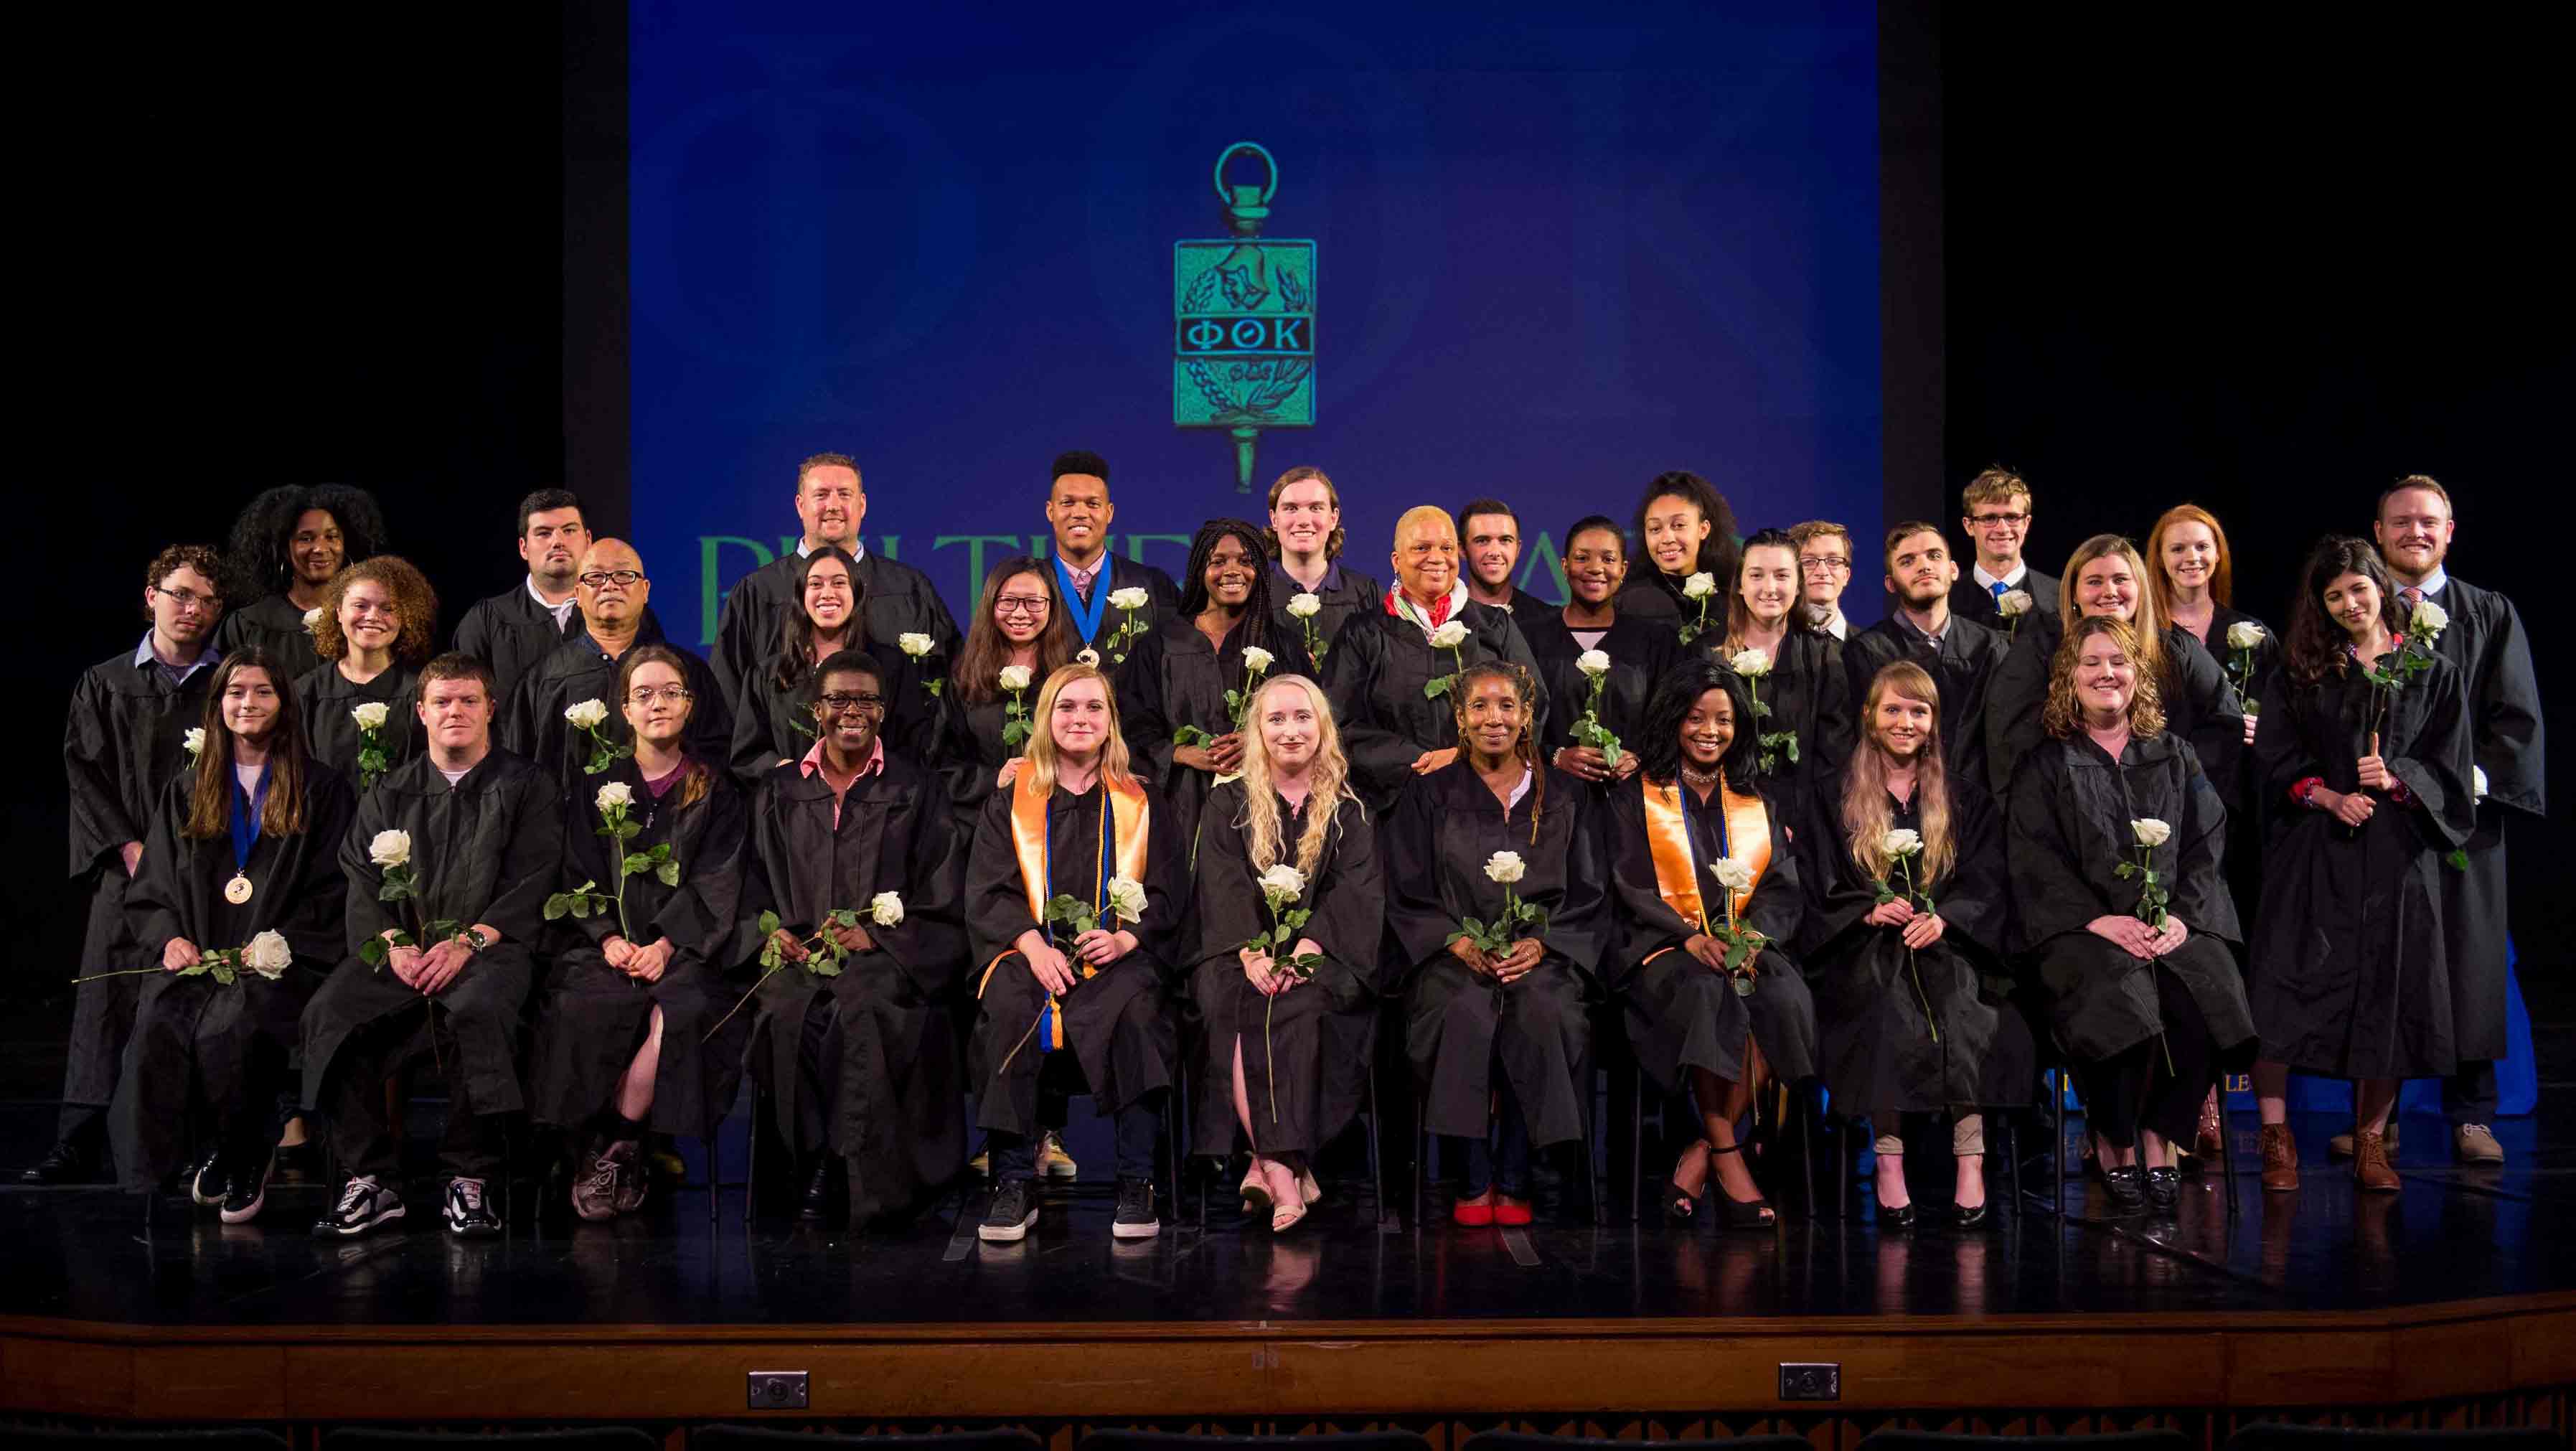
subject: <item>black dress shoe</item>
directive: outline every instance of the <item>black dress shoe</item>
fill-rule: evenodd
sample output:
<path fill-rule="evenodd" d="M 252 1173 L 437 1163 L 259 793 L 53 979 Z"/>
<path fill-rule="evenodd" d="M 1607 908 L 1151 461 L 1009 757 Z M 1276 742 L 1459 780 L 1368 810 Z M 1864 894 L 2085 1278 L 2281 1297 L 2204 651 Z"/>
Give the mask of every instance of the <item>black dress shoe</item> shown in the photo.
<path fill-rule="evenodd" d="M 2159 1213 L 2171 1213 L 2178 1203 L 2180 1177 L 2178 1168 L 2147 1168 L 2144 1177 L 2144 1194 L 2149 1204 Z"/>
<path fill-rule="evenodd" d="M 1911 1203 L 1901 1207 L 1891 1207 L 1879 1201 L 1877 1206 L 1879 1227 L 1906 1230 L 1913 1228 L 1917 1218 L 1917 1208 Z"/>
<path fill-rule="evenodd" d="M 65 1140 L 55 1144 L 43 1159 L 23 1171 L 19 1177 L 21 1183 L 28 1185 L 58 1185 L 86 1183 L 96 1179 L 99 1167 L 98 1156 L 94 1149 L 76 1140 Z"/>
<path fill-rule="evenodd" d="M 2114 1210 L 2125 1213 L 2138 1211 L 2144 1204 L 2144 1193 L 2141 1186 L 2141 1171 L 2136 1165 L 2116 1167 L 2103 1170 L 2103 1183 Z"/>
<path fill-rule="evenodd" d="M 1973 1206 L 1953 1204 L 1956 1226 L 1963 1229 L 1972 1229 L 1984 1224 L 1988 1217 L 1990 1205 L 1983 1203 Z"/>
<path fill-rule="evenodd" d="M 817 1222 L 826 1220 L 829 1216 L 831 1158 L 827 1155 L 819 1158 L 802 1193 L 798 1217 L 800 1221 Z"/>

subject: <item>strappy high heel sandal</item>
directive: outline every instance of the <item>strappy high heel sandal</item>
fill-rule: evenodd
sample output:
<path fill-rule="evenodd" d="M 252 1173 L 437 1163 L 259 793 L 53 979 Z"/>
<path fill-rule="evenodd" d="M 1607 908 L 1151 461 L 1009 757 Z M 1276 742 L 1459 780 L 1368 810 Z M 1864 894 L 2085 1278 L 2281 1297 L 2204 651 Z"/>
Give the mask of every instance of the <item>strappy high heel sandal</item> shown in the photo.
<path fill-rule="evenodd" d="M 1244 1214 L 1248 1217 L 1272 1213 L 1274 1209 L 1273 1196 L 1262 1176 L 1260 1161 L 1256 1156 L 1239 1188 Z"/>
<path fill-rule="evenodd" d="M 1750 1201 L 1735 1200 L 1726 1190 L 1714 1167 L 1714 1158 L 1743 1153 L 1743 1144 L 1722 1147 L 1711 1146 L 1711 1166 L 1710 1183 L 1712 1203 L 1722 1206 L 1724 1227 L 1733 1230 L 1761 1230 L 1773 1228 L 1777 1222 L 1775 1209 L 1767 1199 L 1759 1197 Z"/>
<path fill-rule="evenodd" d="M 1680 1183 L 1684 1166 L 1694 1153 L 1714 1150 L 1709 1140 L 1701 1138 L 1684 1148 L 1677 1157 L 1673 1171 L 1663 1192 L 1665 1215 L 1674 1222 L 1687 1222 L 1694 1217 L 1697 1197 L 1707 1191 L 1708 1182 L 1705 1178 L 1699 1191 L 1686 1190 Z M 1704 1161 L 1703 1172 L 1713 1175 L 1713 1161 Z"/>

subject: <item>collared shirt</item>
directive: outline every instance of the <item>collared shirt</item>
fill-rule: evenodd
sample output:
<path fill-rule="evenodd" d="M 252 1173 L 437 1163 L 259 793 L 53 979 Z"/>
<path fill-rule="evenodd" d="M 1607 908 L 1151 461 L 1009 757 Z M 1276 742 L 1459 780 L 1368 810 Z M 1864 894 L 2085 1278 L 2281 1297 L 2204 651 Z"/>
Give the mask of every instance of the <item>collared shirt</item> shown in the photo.
<path fill-rule="evenodd" d="M 1080 569 L 1063 560 L 1060 552 L 1058 557 L 1074 589 L 1086 602 L 1090 599 L 1094 585 L 1109 565 L 1110 556 L 1104 551 L 1089 569 Z"/>
<path fill-rule="evenodd" d="M 1998 577 L 1987 572 L 1980 563 L 1972 567 L 1972 574 L 1977 583 L 1991 594 L 1999 595 L 2001 592 L 2020 587 L 2021 582 L 2028 574 L 2027 564 L 2019 565 L 2007 576 Z"/>
<path fill-rule="evenodd" d="M 1900 608 L 1891 612 L 1888 617 L 1900 634 L 1918 646 L 1937 653 L 1942 647 L 1954 617 L 1945 616 L 1942 628 L 1938 633 L 1927 632 L 1916 625 L 1909 614 Z"/>
<path fill-rule="evenodd" d="M 565 628 L 578 602 L 578 595 L 568 595 L 560 604 L 547 601 L 537 587 L 532 575 L 526 580 L 526 588 L 529 595 L 541 608 L 551 614 L 558 632 Z"/>
<path fill-rule="evenodd" d="M 2421 598 L 2432 598 L 2439 595 L 2447 586 L 2447 574 L 2444 567 L 2438 564 L 2420 585 L 2410 587 L 2419 590 Z M 2409 586 L 2399 585 L 2401 595 Z"/>
<path fill-rule="evenodd" d="M 808 780 L 824 771 L 825 743 L 819 740 L 799 762 L 800 775 Z M 885 755 L 881 735 L 872 745 L 871 755 L 851 779 L 852 784 L 884 769 Z M 843 800 L 848 789 L 846 785 L 835 789 L 834 828 L 838 828 Z M 830 784 L 829 776 L 825 775 L 826 784 Z"/>
<path fill-rule="evenodd" d="M 1833 608 L 1829 617 L 1816 627 L 1821 629 L 1836 639 L 1844 641 L 1848 641 L 1848 621 L 1837 603 Z"/>
<path fill-rule="evenodd" d="M 1341 590 L 1344 586 L 1342 575 L 1337 559 L 1328 559 L 1326 571 L 1311 590 L 1288 573 L 1280 562 L 1274 561 L 1271 567 L 1274 578 L 1286 586 L 1290 593 L 1311 592 L 1320 595 Z"/>
<path fill-rule="evenodd" d="M 866 559 L 866 553 L 863 542 L 854 536 L 848 544 L 842 547 L 844 552 L 850 555 L 854 562 Z M 819 546 L 806 541 L 801 538 L 795 550 L 798 558 L 809 557 Z"/>
<path fill-rule="evenodd" d="M 158 669 L 166 683 L 174 689 L 182 685 L 198 671 L 212 666 L 220 661 L 221 653 L 210 645 L 202 647 L 196 658 L 183 666 L 173 666 L 161 661 L 153 648 L 153 631 L 146 630 L 132 661 L 137 669 L 150 665 Z"/>

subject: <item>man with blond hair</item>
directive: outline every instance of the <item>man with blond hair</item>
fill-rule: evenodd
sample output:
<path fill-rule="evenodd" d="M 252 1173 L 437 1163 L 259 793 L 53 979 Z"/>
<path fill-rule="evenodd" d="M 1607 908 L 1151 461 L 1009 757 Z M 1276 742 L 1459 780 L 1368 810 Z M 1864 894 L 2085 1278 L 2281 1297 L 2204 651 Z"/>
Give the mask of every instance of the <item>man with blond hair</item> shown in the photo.
<path fill-rule="evenodd" d="M 2016 592 L 2027 594 L 2031 612 L 2053 614 L 2059 608 L 2059 582 L 2047 572 L 2030 568 L 2024 557 L 2032 521 L 2033 493 L 2023 477 L 2007 469 L 1992 466 L 1978 474 L 1962 491 L 1962 522 L 1976 557 L 1951 590 L 1951 609 L 1958 617 L 1991 627 L 2001 626 L 2004 598 Z"/>

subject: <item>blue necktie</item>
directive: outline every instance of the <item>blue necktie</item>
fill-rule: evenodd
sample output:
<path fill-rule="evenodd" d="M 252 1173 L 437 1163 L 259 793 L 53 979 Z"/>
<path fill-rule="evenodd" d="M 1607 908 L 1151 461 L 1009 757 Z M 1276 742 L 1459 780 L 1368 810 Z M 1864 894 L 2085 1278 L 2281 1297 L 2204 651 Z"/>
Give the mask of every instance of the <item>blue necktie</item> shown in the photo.
<path fill-rule="evenodd" d="M 2008 583 L 1998 581 L 1989 586 L 1991 594 L 1998 603 L 2004 595 L 2010 591 L 2011 587 Z"/>

